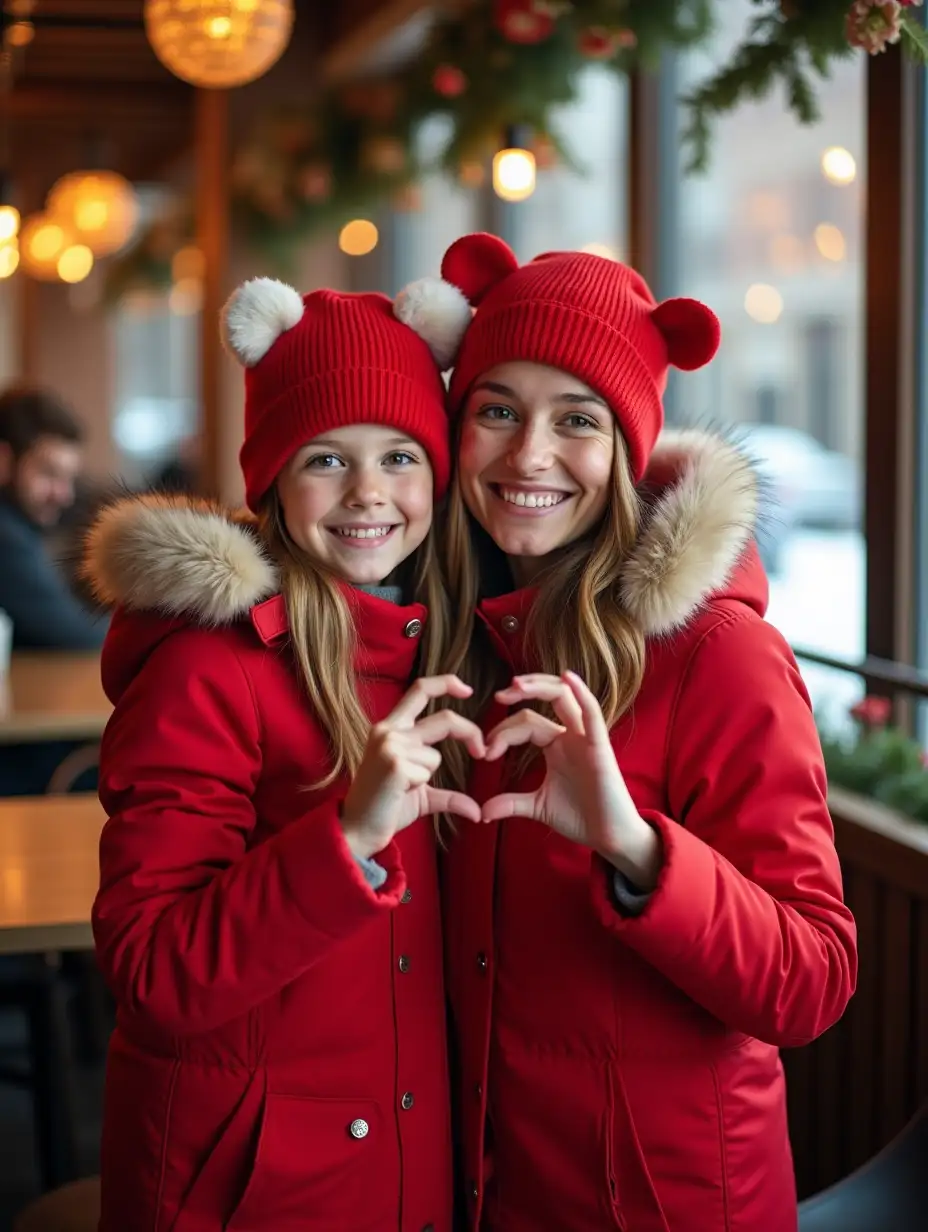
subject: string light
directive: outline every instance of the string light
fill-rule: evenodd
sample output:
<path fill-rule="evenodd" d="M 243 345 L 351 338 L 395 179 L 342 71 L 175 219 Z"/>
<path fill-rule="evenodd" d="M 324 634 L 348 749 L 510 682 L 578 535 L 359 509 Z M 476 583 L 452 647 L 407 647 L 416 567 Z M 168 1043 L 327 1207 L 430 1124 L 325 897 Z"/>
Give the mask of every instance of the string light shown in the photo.
<path fill-rule="evenodd" d="M 534 154 L 528 149 L 517 147 L 510 147 L 498 151 L 494 156 L 492 167 L 492 179 L 494 192 L 500 199 L 510 202 L 519 202 L 527 199 L 534 191 L 536 183 L 536 166 Z"/>

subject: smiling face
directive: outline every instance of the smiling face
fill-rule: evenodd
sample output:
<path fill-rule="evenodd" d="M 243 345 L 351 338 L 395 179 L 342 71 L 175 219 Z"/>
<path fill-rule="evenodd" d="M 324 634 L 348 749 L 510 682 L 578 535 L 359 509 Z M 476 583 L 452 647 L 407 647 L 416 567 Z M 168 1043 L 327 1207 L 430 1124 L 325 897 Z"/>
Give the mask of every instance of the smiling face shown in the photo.
<path fill-rule="evenodd" d="M 458 480 L 466 507 L 511 561 L 518 580 L 532 576 L 552 553 L 585 535 L 601 520 L 610 499 L 616 439 L 615 419 L 605 402 L 581 381 L 554 368 L 521 361 L 496 366 L 480 378 L 472 388 L 463 411 L 458 460 Z"/>
<path fill-rule="evenodd" d="M 393 428 L 378 425 L 358 424 L 334 429 L 312 439 L 289 460 L 277 480 L 277 491 L 288 533 L 299 549 L 347 582 L 359 585 L 378 585 L 425 540 L 431 525 L 433 501 L 433 472 L 424 447 Z"/>

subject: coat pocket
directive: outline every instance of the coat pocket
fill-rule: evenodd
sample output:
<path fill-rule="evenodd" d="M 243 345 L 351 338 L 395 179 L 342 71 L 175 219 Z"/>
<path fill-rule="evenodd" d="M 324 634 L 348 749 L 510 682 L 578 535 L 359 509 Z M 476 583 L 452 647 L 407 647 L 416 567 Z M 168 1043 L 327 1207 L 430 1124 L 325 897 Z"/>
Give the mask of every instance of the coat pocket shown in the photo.
<path fill-rule="evenodd" d="M 251 1171 L 240 1200 L 226 1225 L 227 1232 L 281 1232 L 342 1229 L 349 1232 L 377 1232 L 396 1223 L 398 1216 L 399 1167 L 391 1165 L 395 1144 L 387 1139 L 379 1107 L 375 1102 L 298 1096 L 267 1093 Z"/>
<path fill-rule="evenodd" d="M 664 1059 L 657 1063 L 650 1059 L 626 1059 L 611 1069 L 612 1127 L 609 1166 L 617 1223 L 636 1232 L 661 1232 L 686 1228 L 687 1232 L 722 1232 L 730 1226 L 726 1195 L 725 1157 L 719 1089 L 715 1069 L 706 1062 Z"/>

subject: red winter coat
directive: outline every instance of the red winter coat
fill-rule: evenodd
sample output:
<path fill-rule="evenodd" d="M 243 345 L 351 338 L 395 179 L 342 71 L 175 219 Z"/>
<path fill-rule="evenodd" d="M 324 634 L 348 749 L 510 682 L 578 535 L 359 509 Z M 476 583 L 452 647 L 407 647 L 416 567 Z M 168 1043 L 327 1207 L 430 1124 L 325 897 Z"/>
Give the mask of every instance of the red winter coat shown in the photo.
<path fill-rule="evenodd" d="M 450 1232 L 452 1195 L 445 1010 L 435 848 L 427 820 L 408 829 L 377 858 L 389 874 L 380 892 L 371 891 L 342 838 L 336 810 L 345 787 L 307 791 L 328 769 L 327 741 L 304 698 L 288 646 L 286 614 L 269 565 L 249 532 L 214 513 L 130 500 L 104 515 L 91 541 L 89 567 L 118 608 L 103 654 L 104 686 L 116 706 L 102 745 L 100 795 L 109 818 L 101 840 L 101 885 L 92 917 L 99 961 L 118 1002 L 118 1023 L 108 1057 L 102 1153 L 103 1232 Z M 373 719 L 383 717 L 405 693 L 426 611 L 353 592 L 359 633 L 358 682 Z"/>
<path fill-rule="evenodd" d="M 805 1044 L 837 1021 L 856 980 L 855 927 L 843 900 L 818 739 L 800 674 L 782 637 L 763 620 L 767 586 L 750 538 L 756 494 L 749 466 L 728 446 L 690 433 L 659 448 L 651 476 L 656 489 L 645 531 L 624 576 L 624 602 L 648 633 L 646 677 L 633 709 L 611 732 L 616 758 L 640 812 L 660 833 L 665 858 L 659 884 L 640 917 L 623 916 L 613 899 L 613 870 L 588 850 L 527 819 L 459 828 L 447 861 L 446 968 L 460 1056 L 460 1106 L 472 1228 L 493 1232 L 793 1232 L 798 1221 L 779 1048 Z M 480 616 L 500 657 L 515 673 L 533 668 L 521 638 L 531 594 L 525 591 L 482 602 Z M 488 762 L 476 770 L 471 790 L 479 801 L 501 791 L 505 770 Z M 539 785 L 544 767 L 538 763 L 515 791 Z M 506 715 L 498 707 L 485 718 L 488 729 Z M 667 470 L 679 477 L 663 487 Z"/>

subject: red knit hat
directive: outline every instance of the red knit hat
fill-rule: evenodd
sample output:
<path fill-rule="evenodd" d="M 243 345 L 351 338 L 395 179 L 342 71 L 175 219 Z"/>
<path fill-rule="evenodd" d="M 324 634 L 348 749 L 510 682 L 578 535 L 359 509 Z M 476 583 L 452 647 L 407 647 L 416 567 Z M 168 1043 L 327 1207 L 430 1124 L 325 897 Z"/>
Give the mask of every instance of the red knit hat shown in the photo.
<path fill-rule="evenodd" d="M 662 400 L 669 364 L 685 370 L 697 369 L 712 360 L 720 341 L 720 325 L 713 311 L 698 301 L 679 297 L 658 304 L 641 275 L 622 263 L 582 252 L 545 253 L 521 268 L 512 250 L 495 235 L 475 234 L 460 238 L 445 252 L 441 277 L 460 290 L 477 310 L 461 344 L 450 385 L 449 410 L 458 413 L 474 380 L 498 364 L 523 360 L 559 368 L 582 380 L 606 400 L 618 420 L 627 445 L 635 483 L 641 479 L 663 423 Z"/>
<path fill-rule="evenodd" d="M 245 366 L 245 438 L 240 454 L 248 506 L 255 510 L 289 458 L 310 439 L 328 429 L 355 423 L 388 424 L 413 437 L 426 449 L 433 467 L 436 496 L 444 494 L 449 474 L 448 426 L 441 369 L 451 362 L 460 334 L 472 313 L 461 293 L 439 282 L 430 287 L 427 317 L 423 325 L 423 293 L 412 286 L 394 302 L 379 294 L 342 294 L 325 288 L 303 296 L 286 284 L 264 277 L 245 282 L 232 296 L 221 313 L 223 338 L 228 350 Z"/>

